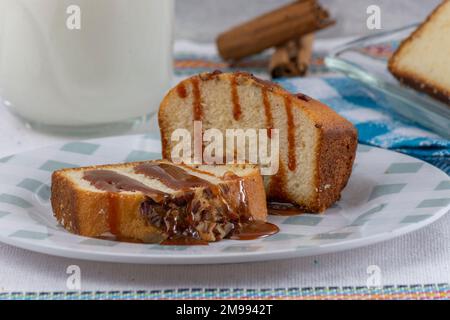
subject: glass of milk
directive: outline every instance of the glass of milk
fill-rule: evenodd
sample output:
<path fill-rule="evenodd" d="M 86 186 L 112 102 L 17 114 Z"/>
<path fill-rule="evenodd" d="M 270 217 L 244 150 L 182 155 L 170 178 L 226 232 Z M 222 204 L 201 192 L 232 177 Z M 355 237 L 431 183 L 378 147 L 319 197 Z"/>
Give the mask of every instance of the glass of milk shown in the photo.
<path fill-rule="evenodd" d="M 0 96 L 7 107 L 16 115 L 35 127 L 65 132 L 97 130 L 119 124 L 130 123 L 155 113 L 164 94 L 169 89 L 172 73 L 172 40 L 173 0 L 0 0 Z"/>

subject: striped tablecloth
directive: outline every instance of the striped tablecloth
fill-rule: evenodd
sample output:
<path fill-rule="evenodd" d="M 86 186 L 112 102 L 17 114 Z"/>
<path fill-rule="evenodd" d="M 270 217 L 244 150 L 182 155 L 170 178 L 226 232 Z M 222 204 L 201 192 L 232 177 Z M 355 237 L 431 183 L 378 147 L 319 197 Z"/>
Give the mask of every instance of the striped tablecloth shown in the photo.
<path fill-rule="evenodd" d="M 397 300 L 445 300 L 450 299 L 450 284 L 432 284 L 430 285 L 390 286 L 386 286 L 379 288 L 357 287 L 335 287 L 299 288 L 255 289 L 231 289 L 227 288 L 223 289 L 194 289 L 156 290 L 148 291 L 144 290 L 136 291 L 107 291 L 57 292 L 22 292 L 0 293 L 0 300 L 117 300 L 146 299 L 156 300 L 159 299 L 181 299 L 192 300 L 215 299 L 225 300 L 229 299 L 252 300 L 262 299 L 275 300 L 279 299 L 298 300 Z"/>

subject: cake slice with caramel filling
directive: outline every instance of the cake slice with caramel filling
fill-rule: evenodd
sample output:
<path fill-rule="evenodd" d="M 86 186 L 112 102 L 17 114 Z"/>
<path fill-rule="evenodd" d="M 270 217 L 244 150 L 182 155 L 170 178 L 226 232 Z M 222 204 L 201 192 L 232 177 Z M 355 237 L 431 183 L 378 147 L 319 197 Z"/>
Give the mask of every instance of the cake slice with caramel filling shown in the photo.
<path fill-rule="evenodd" d="M 225 238 L 240 239 L 249 239 L 267 235 L 277 232 L 277 227 L 266 222 L 267 212 L 263 182 L 258 167 L 250 165 L 228 165 L 218 166 L 196 165 L 178 165 L 163 160 L 58 170 L 53 173 L 51 202 L 56 219 L 70 232 L 89 237 L 114 237 L 119 240 L 137 241 L 148 243 L 179 244 L 203 244 Z"/>

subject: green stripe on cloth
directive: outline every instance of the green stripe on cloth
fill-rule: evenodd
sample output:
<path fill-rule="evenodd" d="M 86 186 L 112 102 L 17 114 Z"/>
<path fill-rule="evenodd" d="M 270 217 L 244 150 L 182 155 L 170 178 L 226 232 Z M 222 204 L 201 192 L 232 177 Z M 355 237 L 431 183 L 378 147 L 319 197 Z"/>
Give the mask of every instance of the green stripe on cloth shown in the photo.
<path fill-rule="evenodd" d="M 378 300 L 417 299 L 429 299 L 450 300 L 450 284 L 428 284 L 426 285 L 409 285 L 387 286 L 378 288 L 358 287 L 332 287 L 298 288 L 258 289 L 208 289 L 202 288 L 159 290 L 117 291 L 91 291 L 69 292 L 10 292 L 0 293 L 0 300 L 87 300 L 94 299 L 99 300 L 106 299 L 111 300 L 134 299 L 310 299 L 314 300 L 335 299 L 374 299 Z"/>

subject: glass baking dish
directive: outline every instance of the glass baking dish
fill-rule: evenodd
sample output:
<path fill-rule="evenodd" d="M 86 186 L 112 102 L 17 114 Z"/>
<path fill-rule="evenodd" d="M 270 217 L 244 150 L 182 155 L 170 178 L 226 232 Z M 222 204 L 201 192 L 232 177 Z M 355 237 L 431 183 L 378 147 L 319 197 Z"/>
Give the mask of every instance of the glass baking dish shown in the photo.
<path fill-rule="evenodd" d="M 418 25 L 414 24 L 406 27 L 361 38 L 340 47 L 331 52 L 325 59 L 325 63 L 329 69 L 343 73 L 348 76 L 359 81 L 374 90 L 384 93 L 389 108 L 404 117 L 436 133 L 447 139 L 450 139 L 450 107 L 445 104 L 426 95 L 405 86 L 392 76 L 387 67 L 388 60 L 398 47 L 400 43 L 416 29 Z"/>

